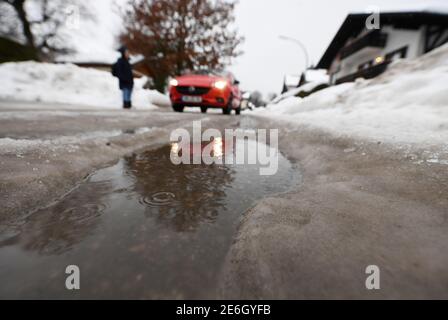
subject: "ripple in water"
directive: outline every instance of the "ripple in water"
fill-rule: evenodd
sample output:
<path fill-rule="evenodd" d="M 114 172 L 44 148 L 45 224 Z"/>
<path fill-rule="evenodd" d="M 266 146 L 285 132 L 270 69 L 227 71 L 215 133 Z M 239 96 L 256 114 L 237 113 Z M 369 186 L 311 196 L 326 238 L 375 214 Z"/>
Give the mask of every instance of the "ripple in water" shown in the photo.
<path fill-rule="evenodd" d="M 144 197 L 140 198 L 139 202 L 143 205 L 151 207 L 168 207 L 175 206 L 179 205 L 179 203 L 176 199 L 176 198 L 175 194 L 168 192 L 160 192 Z"/>

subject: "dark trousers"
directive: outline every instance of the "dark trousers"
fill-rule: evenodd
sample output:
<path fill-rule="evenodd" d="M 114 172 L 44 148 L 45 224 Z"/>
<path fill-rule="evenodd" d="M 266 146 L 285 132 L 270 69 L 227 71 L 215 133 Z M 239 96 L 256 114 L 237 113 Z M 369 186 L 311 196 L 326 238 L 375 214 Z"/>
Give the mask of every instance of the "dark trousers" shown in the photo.
<path fill-rule="evenodd" d="M 123 101 L 126 102 L 131 102 L 132 97 L 132 93 L 133 89 L 131 88 L 123 88 L 122 91 L 123 97 Z"/>

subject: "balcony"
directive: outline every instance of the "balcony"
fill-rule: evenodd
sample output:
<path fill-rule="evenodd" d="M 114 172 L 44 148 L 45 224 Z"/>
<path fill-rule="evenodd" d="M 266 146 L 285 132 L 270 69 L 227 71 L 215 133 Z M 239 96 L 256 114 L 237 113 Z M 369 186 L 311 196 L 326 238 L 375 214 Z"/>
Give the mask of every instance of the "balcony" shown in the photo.
<path fill-rule="evenodd" d="M 337 85 L 342 83 L 351 82 L 355 81 L 358 78 L 370 79 L 374 78 L 378 76 L 387 70 L 387 68 L 391 61 L 386 61 L 380 64 L 376 65 L 375 65 L 369 68 L 360 70 L 352 74 L 336 79 L 335 84 Z"/>
<path fill-rule="evenodd" d="M 386 46 L 388 35 L 383 33 L 379 30 L 373 30 L 368 33 L 360 38 L 359 38 L 342 48 L 340 52 L 342 59 L 346 58 L 363 49 L 367 47 L 383 48 Z"/>

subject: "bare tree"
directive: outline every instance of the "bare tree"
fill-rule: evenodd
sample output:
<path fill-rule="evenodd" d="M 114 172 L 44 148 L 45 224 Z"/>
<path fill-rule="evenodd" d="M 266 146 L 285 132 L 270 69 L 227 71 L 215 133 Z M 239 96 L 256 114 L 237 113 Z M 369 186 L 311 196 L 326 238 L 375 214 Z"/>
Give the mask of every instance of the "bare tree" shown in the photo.
<path fill-rule="evenodd" d="M 234 14 L 235 2 L 222 0 L 135 0 L 130 2 L 130 9 L 126 11 L 125 18 L 126 29 L 121 38 L 122 42 L 126 44 L 132 52 L 145 55 L 147 70 L 153 78 L 157 89 L 163 92 L 168 77 L 182 74 L 186 70 L 197 70 L 201 69 L 216 70 L 221 70 L 231 63 L 232 59 L 239 55 L 238 46 L 243 40 L 232 26 L 235 19 Z"/>
<path fill-rule="evenodd" d="M 9 10 L 9 14 L 2 14 L 0 18 L 3 26 L 0 30 L 2 34 L 13 38 L 35 50 L 40 59 L 47 59 L 51 57 L 55 54 L 67 53 L 72 50 L 68 45 L 66 39 L 68 35 L 63 31 L 70 14 L 73 14 L 73 7 L 81 15 L 88 18 L 92 17 L 89 13 L 88 7 L 79 0 L 0 0 L 0 8 L 2 12 Z"/>

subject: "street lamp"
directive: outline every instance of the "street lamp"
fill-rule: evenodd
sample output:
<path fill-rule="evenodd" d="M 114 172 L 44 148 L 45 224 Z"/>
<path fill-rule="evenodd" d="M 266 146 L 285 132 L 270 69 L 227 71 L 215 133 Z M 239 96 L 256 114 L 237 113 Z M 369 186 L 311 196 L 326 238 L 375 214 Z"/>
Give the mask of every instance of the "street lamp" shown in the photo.
<path fill-rule="evenodd" d="M 300 41 L 296 39 L 289 37 L 281 35 L 280 34 L 279 39 L 287 41 L 292 42 L 298 45 L 302 50 L 304 54 L 305 58 L 306 67 L 305 69 L 306 71 L 309 67 L 309 57 L 308 52 L 304 44 Z"/>

